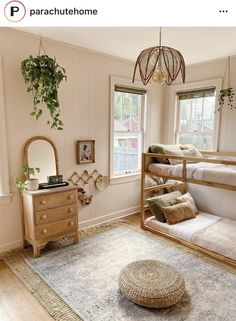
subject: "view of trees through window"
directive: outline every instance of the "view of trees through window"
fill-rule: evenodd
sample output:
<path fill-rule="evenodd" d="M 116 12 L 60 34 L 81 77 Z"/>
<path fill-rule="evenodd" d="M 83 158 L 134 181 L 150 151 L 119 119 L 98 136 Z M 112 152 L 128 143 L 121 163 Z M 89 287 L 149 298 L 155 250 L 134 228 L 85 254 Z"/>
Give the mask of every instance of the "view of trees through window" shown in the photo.
<path fill-rule="evenodd" d="M 184 99 L 179 100 L 179 120 L 177 138 L 178 143 L 183 144 L 193 144 L 198 148 L 204 150 L 211 150 L 213 145 L 214 122 L 215 110 L 215 96 L 206 96 L 203 97 Z"/>
<path fill-rule="evenodd" d="M 142 107 L 143 103 L 144 95 L 122 92 L 116 91 L 114 97 L 114 132 L 113 155 L 113 173 L 117 174 L 120 172 L 124 172 L 128 173 L 133 172 L 139 170 L 141 166 L 140 161 L 141 157 L 142 139 Z"/>

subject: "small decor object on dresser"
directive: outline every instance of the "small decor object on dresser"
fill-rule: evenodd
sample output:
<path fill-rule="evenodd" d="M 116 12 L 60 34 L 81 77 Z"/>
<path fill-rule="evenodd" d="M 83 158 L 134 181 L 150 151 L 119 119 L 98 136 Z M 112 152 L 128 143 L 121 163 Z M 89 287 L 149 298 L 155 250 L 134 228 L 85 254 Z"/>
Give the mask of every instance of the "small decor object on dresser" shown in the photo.
<path fill-rule="evenodd" d="M 88 140 L 80 141 L 82 140 L 78 141 L 77 142 L 77 162 L 78 164 L 89 163 L 94 163 L 95 161 L 95 141 L 93 140 Z"/>
<path fill-rule="evenodd" d="M 56 184 L 64 182 L 63 181 L 63 175 L 51 175 L 53 176 L 48 176 L 47 179 L 48 183 L 52 184 Z"/>

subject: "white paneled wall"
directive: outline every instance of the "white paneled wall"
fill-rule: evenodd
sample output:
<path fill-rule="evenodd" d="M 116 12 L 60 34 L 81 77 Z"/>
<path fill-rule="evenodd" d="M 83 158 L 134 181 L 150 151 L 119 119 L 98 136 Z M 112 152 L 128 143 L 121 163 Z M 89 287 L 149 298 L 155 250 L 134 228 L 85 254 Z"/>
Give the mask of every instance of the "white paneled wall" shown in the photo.
<path fill-rule="evenodd" d="M 221 59 L 204 63 L 188 66 L 186 70 L 186 83 L 197 82 L 213 79 L 223 79 L 227 62 L 227 57 L 222 59 Z M 224 109 L 221 114 L 219 140 L 219 150 L 227 152 L 236 152 L 236 139 L 235 141 L 236 133 L 236 109 L 232 110 Z M 162 139 L 163 143 L 172 143 L 173 139 L 172 134 L 174 122 L 174 112 L 175 106 L 170 103 L 170 92 L 169 88 L 166 88 L 165 97 L 165 105 L 163 110 L 164 114 L 164 121 L 165 125 L 163 128 L 163 134 Z M 231 83 L 232 87 L 236 90 L 236 56 L 231 57 Z M 180 82 L 175 82 L 176 84 Z M 236 100 L 235 105 L 236 107 Z"/>
<path fill-rule="evenodd" d="M 4 72 L 3 76 L 5 100 L 7 136 L 11 190 L 14 194 L 11 203 L 0 207 L 0 252 L 22 245 L 22 224 L 19 194 L 15 191 L 14 182 L 16 177 L 20 175 L 20 168 L 22 164 L 23 145 L 31 136 L 42 135 L 51 138 L 58 149 L 60 171 L 66 179 L 75 171 L 81 171 L 85 169 L 92 171 L 95 167 L 106 176 L 109 172 L 109 76 L 114 75 L 120 77 L 131 78 L 134 66 L 131 62 L 81 49 L 71 46 L 51 41 L 45 41 L 44 45 L 49 56 L 56 56 L 58 63 L 65 67 L 68 80 L 61 86 L 60 95 L 62 117 L 64 124 L 64 131 L 51 130 L 46 124 L 47 118 L 46 112 L 37 123 L 30 115 L 32 108 L 32 96 L 27 91 L 20 70 L 20 62 L 31 54 L 37 55 L 39 41 L 37 37 L 13 30 L 0 28 L 0 50 L 2 54 Z M 92 189 L 94 196 L 92 204 L 85 208 L 80 207 L 79 218 L 83 227 L 138 211 L 140 200 L 140 182 L 138 180 L 122 184 L 110 185 L 103 193 Z M 162 88 L 154 85 L 151 90 L 149 119 L 151 125 L 147 134 L 150 142 L 160 142 L 162 116 L 161 112 L 162 98 Z M 76 165 L 75 144 L 78 139 L 96 139 L 96 163 L 87 165 Z"/>

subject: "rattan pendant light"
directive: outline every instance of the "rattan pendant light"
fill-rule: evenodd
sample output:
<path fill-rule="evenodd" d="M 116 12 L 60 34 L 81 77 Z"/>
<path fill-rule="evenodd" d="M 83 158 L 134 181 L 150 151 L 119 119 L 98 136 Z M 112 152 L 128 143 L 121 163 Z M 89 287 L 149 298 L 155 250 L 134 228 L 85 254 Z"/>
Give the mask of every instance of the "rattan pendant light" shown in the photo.
<path fill-rule="evenodd" d="M 136 61 L 133 76 L 133 83 L 134 81 L 137 68 L 138 66 L 141 79 L 144 85 L 145 85 L 149 82 L 151 78 L 159 84 L 165 83 L 170 86 L 177 77 L 180 72 L 181 72 L 183 82 L 185 82 L 185 62 L 183 57 L 181 53 L 177 50 L 166 46 L 162 46 L 161 41 L 161 29 L 160 27 L 159 46 L 157 46 L 145 49 L 140 53 Z"/>

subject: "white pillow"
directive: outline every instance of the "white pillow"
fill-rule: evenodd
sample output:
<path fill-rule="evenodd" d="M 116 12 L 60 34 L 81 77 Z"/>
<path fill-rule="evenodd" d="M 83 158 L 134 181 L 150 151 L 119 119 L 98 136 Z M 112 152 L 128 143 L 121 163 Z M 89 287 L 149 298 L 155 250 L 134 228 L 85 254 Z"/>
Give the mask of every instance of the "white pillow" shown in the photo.
<path fill-rule="evenodd" d="M 200 152 L 195 146 L 191 145 L 182 145 L 180 146 L 181 150 L 172 151 L 168 152 L 166 150 L 166 154 L 168 154 L 178 156 L 195 157 L 200 158 L 204 158 L 202 154 Z M 182 164 L 182 160 L 174 159 L 169 159 L 170 164 L 173 165 Z M 189 164 L 192 161 L 188 161 Z"/>
<path fill-rule="evenodd" d="M 199 212 L 195 204 L 195 202 L 191 195 L 189 194 L 191 193 L 186 192 L 188 193 L 186 193 L 181 196 L 177 198 L 177 203 L 190 202 L 192 206 L 192 208 L 195 214 L 197 214 Z"/>

